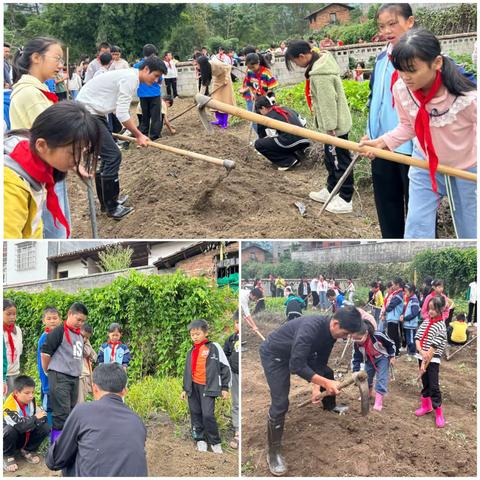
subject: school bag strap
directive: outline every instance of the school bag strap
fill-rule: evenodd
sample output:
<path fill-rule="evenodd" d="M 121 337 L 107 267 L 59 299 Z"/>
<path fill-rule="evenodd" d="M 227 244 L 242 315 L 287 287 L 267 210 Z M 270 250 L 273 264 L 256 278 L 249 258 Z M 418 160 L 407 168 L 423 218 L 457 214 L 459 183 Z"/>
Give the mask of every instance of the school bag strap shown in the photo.
<path fill-rule="evenodd" d="M 16 173 L 23 179 L 28 182 L 31 187 L 34 191 L 39 192 L 43 189 L 41 183 L 36 180 L 24 170 L 22 166 L 20 165 L 7 154 L 4 158 L 4 166 L 8 167 L 8 168 Z"/>

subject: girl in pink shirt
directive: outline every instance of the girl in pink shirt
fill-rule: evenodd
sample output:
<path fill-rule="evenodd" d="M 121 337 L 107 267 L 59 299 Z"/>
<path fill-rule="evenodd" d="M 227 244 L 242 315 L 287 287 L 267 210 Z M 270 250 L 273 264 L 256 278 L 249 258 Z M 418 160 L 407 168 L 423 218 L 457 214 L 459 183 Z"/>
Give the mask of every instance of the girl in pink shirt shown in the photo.
<path fill-rule="evenodd" d="M 392 64 L 399 73 L 393 87 L 394 99 L 400 122 L 396 128 L 375 140 L 364 140 L 360 144 L 391 150 L 415 137 L 413 157 L 428 158 L 429 171 L 415 167 L 410 168 L 409 202 L 405 234 L 405 238 L 435 238 L 435 220 L 441 196 L 447 196 L 449 200 L 457 238 L 476 238 L 476 183 L 439 174 L 436 167 L 441 164 L 476 173 L 476 109 L 477 99 L 476 86 L 459 72 L 453 60 L 441 54 L 440 43 L 433 34 L 423 29 L 414 29 L 405 33 L 392 51 Z"/>
<path fill-rule="evenodd" d="M 444 284 L 443 280 L 439 279 L 435 279 L 432 283 L 432 290 L 429 295 L 426 296 L 421 309 L 421 317 L 424 321 L 429 318 L 428 307 L 430 300 L 436 296 L 440 296 L 444 298 L 445 302 L 445 306 L 442 311 L 442 316 L 444 320 L 447 320 L 449 316 L 450 310 L 453 306 L 453 302 L 445 295 L 444 290 Z"/>

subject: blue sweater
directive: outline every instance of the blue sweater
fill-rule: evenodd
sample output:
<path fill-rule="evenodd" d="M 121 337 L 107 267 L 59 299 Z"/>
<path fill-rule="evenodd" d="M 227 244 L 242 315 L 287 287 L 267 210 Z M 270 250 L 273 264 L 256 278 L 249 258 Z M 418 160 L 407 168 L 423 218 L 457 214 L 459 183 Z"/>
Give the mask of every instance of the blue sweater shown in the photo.
<path fill-rule="evenodd" d="M 116 347 L 115 352 L 115 357 L 114 361 L 120 365 L 127 367 L 131 359 L 131 355 L 128 346 L 124 344 L 121 344 Z M 98 355 L 97 363 L 112 363 L 111 361 L 112 347 L 106 342 L 101 345 Z"/>
<path fill-rule="evenodd" d="M 419 301 L 416 295 L 414 295 L 410 298 L 405 311 L 404 316 L 403 327 L 407 329 L 417 329 L 420 321 L 420 308 Z"/>
<path fill-rule="evenodd" d="M 386 309 L 386 323 L 399 323 L 400 317 L 402 315 L 404 306 L 403 294 L 403 290 L 400 290 L 396 295 L 392 297 Z"/>
<path fill-rule="evenodd" d="M 137 94 L 139 98 L 155 97 L 161 96 L 161 87 L 160 85 L 163 77 L 159 77 L 158 83 L 154 83 L 150 86 L 145 83 L 140 83 L 137 90 Z M 139 69 L 143 64 L 143 60 L 133 65 L 133 67 Z"/>

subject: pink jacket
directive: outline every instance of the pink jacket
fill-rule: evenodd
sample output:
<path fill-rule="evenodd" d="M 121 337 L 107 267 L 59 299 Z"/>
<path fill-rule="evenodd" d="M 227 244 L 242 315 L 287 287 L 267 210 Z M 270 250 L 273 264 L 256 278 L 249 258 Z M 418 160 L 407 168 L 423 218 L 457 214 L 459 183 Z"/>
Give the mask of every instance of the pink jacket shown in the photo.
<path fill-rule="evenodd" d="M 434 291 L 427 295 L 422 305 L 421 312 L 421 318 L 426 321 L 429 317 L 428 310 L 428 304 L 432 298 L 436 296 L 436 291 L 435 293 Z M 449 299 L 443 292 L 441 295 L 445 300 L 446 305 L 442 313 L 443 320 L 444 320 L 448 319 L 450 311 L 449 303 Z"/>
<path fill-rule="evenodd" d="M 464 170 L 475 166 L 477 153 L 476 133 L 477 107 L 477 91 L 466 92 L 464 96 L 456 97 L 443 88 L 444 92 L 434 98 L 425 107 L 430 114 L 434 108 L 439 113 L 444 115 L 430 117 L 430 124 L 432 139 L 439 160 L 439 164 L 453 167 Z M 399 79 L 395 84 L 393 90 L 395 105 L 399 118 L 399 124 L 395 129 L 385 134 L 381 137 L 385 142 L 388 148 L 393 151 L 408 140 L 415 138 L 415 121 L 418 110 L 418 102 L 408 89 L 403 80 Z M 417 139 L 415 139 L 418 150 L 422 151 L 425 159 L 426 155 L 421 148 Z"/>

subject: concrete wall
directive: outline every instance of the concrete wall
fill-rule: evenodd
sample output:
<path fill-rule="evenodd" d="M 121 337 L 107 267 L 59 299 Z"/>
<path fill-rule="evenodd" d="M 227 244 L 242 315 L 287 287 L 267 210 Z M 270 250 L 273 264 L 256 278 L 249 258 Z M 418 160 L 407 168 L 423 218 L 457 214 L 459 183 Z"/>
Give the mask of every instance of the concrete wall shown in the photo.
<path fill-rule="evenodd" d="M 57 270 L 57 275 L 60 276 L 60 273 L 66 271 L 68 272 L 67 276 L 68 278 L 77 277 L 85 275 L 88 275 L 88 262 L 83 263 L 81 259 L 76 259 L 74 260 L 70 260 L 58 263 Z"/>
<path fill-rule="evenodd" d="M 16 266 L 17 255 L 16 254 L 16 245 L 23 243 L 25 241 L 9 241 L 5 242 L 6 246 L 7 254 L 4 276 L 4 284 L 14 284 L 23 282 L 27 277 L 29 281 L 36 281 L 48 278 L 48 264 L 47 260 L 48 252 L 48 241 L 34 241 L 35 249 L 36 263 L 34 268 L 27 270 L 17 271 Z"/>
<path fill-rule="evenodd" d="M 429 248 L 435 249 L 449 247 L 465 248 L 477 246 L 474 241 L 458 241 L 438 240 L 433 242 L 411 241 L 404 241 L 382 242 L 371 244 L 352 245 L 347 247 L 332 248 L 302 252 L 292 252 L 291 256 L 293 260 L 323 264 L 346 262 L 359 263 L 383 263 L 406 262 L 410 261 L 415 255 Z"/>
<path fill-rule="evenodd" d="M 385 43 L 366 43 L 362 44 L 349 45 L 341 47 L 333 47 L 329 49 L 335 57 L 340 67 L 342 75 L 347 72 L 349 57 L 353 57 L 357 62 L 362 61 L 367 62 L 371 57 L 375 57 L 385 48 Z M 458 54 L 472 54 L 474 47 L 474 43 L 477 38 L 476 33 L 465 33 L 463 34 L 448 35 L 439 37 L 441 41 L 442 51 L 447 54 L 454 52 Z M 179 95 L 183 97 L 193 96 L 197 93 L 198 87 L 198 82 L 195 78 L 195 68 L 191 62 L 183 62 L 177 64 L 178 74 L 177 87 Z M 273 73 L 281 86 L 291 85 L 299 83 L 305 79 L 303 70 L 299 69 L 289 72 L 286 68 L 284 61 L 283 56 L 277 56 L 273 68 Z M 234 87 L 237 91 L 241 86 L 241 80 L 239 80 Z M 246 67 L 241 67 L 242 71 Z"/>

